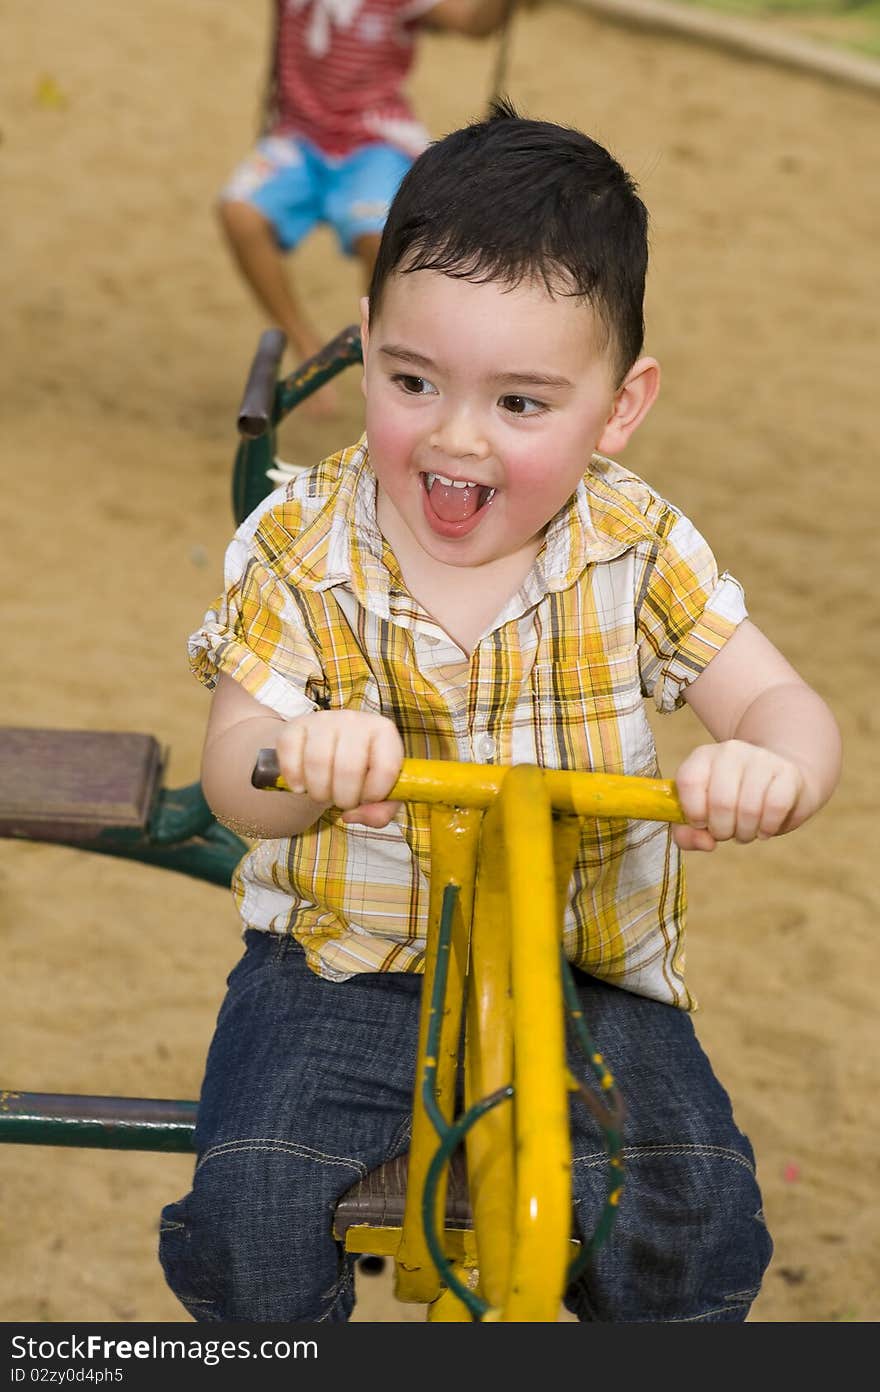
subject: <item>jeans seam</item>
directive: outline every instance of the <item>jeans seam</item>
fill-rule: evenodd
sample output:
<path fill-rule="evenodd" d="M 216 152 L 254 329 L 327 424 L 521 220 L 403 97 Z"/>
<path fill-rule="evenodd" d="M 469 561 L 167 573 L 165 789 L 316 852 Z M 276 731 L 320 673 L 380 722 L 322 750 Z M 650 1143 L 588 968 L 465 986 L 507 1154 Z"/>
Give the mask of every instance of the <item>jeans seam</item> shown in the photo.
<path fill-rule="evenodd" d="M 412 1115 L 405 1118 L 395 1135 L 388 1153 L 389 1157 L 395 1158 L 406 1150 L 407 1150 L 411 1141 L 412 1125 Z"/>
<path fill-rule="evenodd" d="M 653 1155 L 704 1155 L 715 1156 L 732 1160 L 747 1169 L 750 1174 L 755 1175 L 754 1165 L 744 1156 L 731 1148 L 706 1144 L 674 1145 L 664 1145 L 623 1147 L 622 1154 L 625 1160 L 631 1160 Z M 606 1151 L 597 1151 L 574 1157 L 571 1165 L 582 1164 L 592 1168 L 607 1162 L 608 1156 Z"/>
<path fill-rule="evenodd" d="M 270 950 L 270 965 L 276 969 L 284 966 L 291 945 L 295 940 L 288 929 L 281 932 L 273 932 Z"/>
<path fill-rule="evenodd" d="M 745 1307 L 747 1309 L 751 1302 L 747 1300 L 731 1300 L 725 1306 L 706 1311 L 694 1316 L 688 1316 L 670 1317 L 662 1322 L 667 1323 L 701 1322 L 711 1318 L 716 1315 L 726 1313 L 733 1309 Z"/>
<path fill-rule="evenodd" d="M 350 1167 L 361 1177 L 367 1176 L 367 1168 L 363 1163 L 352 1158 L 325 1154 L 303 1145 L 274 1138 L 244 1138 L 225 1142 L 209 1148 L 200 1158 L 196 1167 L 196 1172 L 209 1160 L 223 1155 L 254 1151 L 278 1152 L 284 1154 L 296 1155 L 323 1165 L 337 1165 Z"/>
<path fill-rule="evenodd" d="M 328 1297 L 332 1297 L 331 1302 L 325 1311 L 316 1318 L 315 1322 L 326 1322 L 343 1299 L 351 1294 L 352 1281 L 350 1272 L 346 1271 L 339 1279 L 334 1287 L 328 1293 Z"/>

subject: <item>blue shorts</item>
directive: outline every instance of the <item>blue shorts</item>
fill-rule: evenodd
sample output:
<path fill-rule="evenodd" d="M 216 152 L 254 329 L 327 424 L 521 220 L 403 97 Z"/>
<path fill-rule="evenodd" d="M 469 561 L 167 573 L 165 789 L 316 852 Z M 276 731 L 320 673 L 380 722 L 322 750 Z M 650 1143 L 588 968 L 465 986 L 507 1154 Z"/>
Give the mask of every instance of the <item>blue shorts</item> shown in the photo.
<path fill-rule="evenodd" d="M 261 139 L 252 153 L 239 165 L 220 194 L 221 200 L 247 202 L 259 210 L 273 225 L 281 250 L 290 251 L 320 222 L 334 227 L 344 254 L 354 255 L 354 244 L 361 235 L 381 232 L 392 200 L 402 179 L 414 160 L 391 145 L 376 143 L 362 146 L 343 157 L 328 156 L 298 135 L 276 135 Z"/>

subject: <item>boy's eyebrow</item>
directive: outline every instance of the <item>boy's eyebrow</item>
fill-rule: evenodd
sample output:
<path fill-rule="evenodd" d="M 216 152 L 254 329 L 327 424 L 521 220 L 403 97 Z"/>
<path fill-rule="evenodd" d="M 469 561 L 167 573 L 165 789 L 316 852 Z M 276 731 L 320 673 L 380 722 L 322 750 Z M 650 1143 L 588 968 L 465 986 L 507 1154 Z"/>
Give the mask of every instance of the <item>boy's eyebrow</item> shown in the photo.
<path fill-rule="evenodd" d="M 497 383 L 517 386 L 537 386 L 569 388 L 574 385 L 571 380 L 563 376 L 532 371 L 518 372 L 513 371 L 494 374 L 492 380 Z M 390 344 L 381 346 L 380 353 L 421 368 L 431 370 L 437 365 L 429 358 L 401 345 Z"/>
<path fill-rule="evenodd" d="M 381 354 L 410 363 L 415 366 L 432 369 L 436 366 L 431 359 L 401 345 L 387 344 L 380 348 Z"/>
<path fill-rule="evenodd" d="M 563 376 L 529 371 L 527 372 L 506 372 L 497 374 L 494 379 L 496 382 L 512 385 L 558 387 L 565 388 L 574 386 L 573 381 Z"/>

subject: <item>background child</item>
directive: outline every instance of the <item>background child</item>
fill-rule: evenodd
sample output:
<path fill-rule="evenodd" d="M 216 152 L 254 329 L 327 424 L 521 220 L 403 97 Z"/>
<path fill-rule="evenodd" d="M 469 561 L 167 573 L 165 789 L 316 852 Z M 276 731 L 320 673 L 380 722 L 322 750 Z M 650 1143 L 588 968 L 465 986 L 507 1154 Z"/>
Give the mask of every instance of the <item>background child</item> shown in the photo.
<path fill-rule="evenodd" d="M 333 226 L 344 254 L 358 259 L 367 286 L 388 206 L 403 175 L 427 143 L 428 134 L 414 116 L 402 88 L 413 64 L 419 28 L 427 27 L 480 37 L 493 33 L 509 11 L 509 0 L 275 0 L 275 22 L 265 128 L 255 150 L 235 171 L 220 195 L 219 214 L 222 227 L 243 275 L 272 321 L 284 331 L 297 362 L 317 351 L 328 337 L 314 325 L 285 268 L 284 259 L 319 222 Z M 331 404 L 331 389 L 325 388 L 315 403 Z"/>
<path fill-rule="evenodd" d="M 341 1320 L 352 1310 L 352 1267 L 330 1234 L 338 1196 L 367 1170 L 407 1146 L 426 901 L 427 825 L 420 809 L 387 801 L 404 755 L 654 774 L 658 768 L 642 697 L 669 711 L 687 702 L 711 735 L 675 774 L 690 826 L 587 822 L 571 884 L 563 938 L 587 1018 L 627 1101 L 627 1195 L 610 1239 L 566 1301 L 582 1320 L 742 1321 L 770 1256 L 751 1148 L 693 1032 L 683 971 L 684 883 L 679 850 L 770 836 L 798 827 L 830 797 L 840 771 L 838 730 L 827 707 L 747 618 L 741 589 L 680 511 L 607 457 L 622 450 L 651 408 L 660 383 L 657 361 L 642 354 L 647 217 L 629 175 L 587 136 L 498 110 L 495 119 L 455 133 L 421 155 L 392 204 L 364 311 L 366 437 L 272 496 L 239 530 L 227 556 L 226 592 L 191 642 L 194 669 L 215 691 L 204 751 L 203 786 L 218 816 L 261 839 L 240 867 L 236 887 L 248 950 L 232 974 L 209 1055 L 198 1118 L 199 1160 L 191 1194 L 163 1211 L 162 1258 L 168 1282 L 196 1319 Z M 576 1224 L 588 1236 L 602 1203 L 601 1134 L 577 1106 L 571 1113 Z M 272 744 L 294 796 L 272 798 L 249 787 L 257 750 Z"/>

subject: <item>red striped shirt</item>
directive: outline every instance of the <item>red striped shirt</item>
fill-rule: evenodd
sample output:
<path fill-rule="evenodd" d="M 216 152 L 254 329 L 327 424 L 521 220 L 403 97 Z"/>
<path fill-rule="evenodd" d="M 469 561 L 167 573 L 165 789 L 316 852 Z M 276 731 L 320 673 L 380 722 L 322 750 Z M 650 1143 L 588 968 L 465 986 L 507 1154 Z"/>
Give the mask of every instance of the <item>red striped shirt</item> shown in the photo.
<path fill-rule="evenodd" d="M 358 146 L 379 141 L 390 143 L 415 156 L 425 147 L 429 136 L 416 120 L 402 89 L 414 61 L 417 21 L 437 0 L 278 0 L 272 99 L 268 132 L 301 134 L 329 156 L 345 156 Z"/>

